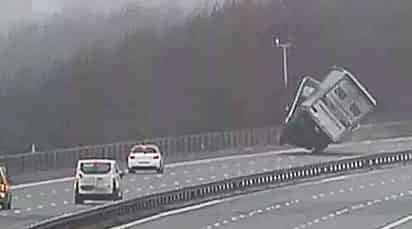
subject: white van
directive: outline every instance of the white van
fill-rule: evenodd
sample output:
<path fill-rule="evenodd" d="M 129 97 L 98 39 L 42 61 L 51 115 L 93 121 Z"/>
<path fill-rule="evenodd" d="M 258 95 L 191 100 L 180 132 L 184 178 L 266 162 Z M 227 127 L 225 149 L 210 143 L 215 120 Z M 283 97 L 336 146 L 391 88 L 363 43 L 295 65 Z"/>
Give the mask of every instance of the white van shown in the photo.
<path fill-rule="evenodd" d="M 82 204 L 86 200 L 121 200 L 123 196 L 121 189 L 121 181 L 123 174 L 115 160 L 99 159 L 93 159 L 91 160 L 79 160 L 77 164 L 74 187 L 74 193 L 75 191 L 74 200 L 75 204 Z"/>

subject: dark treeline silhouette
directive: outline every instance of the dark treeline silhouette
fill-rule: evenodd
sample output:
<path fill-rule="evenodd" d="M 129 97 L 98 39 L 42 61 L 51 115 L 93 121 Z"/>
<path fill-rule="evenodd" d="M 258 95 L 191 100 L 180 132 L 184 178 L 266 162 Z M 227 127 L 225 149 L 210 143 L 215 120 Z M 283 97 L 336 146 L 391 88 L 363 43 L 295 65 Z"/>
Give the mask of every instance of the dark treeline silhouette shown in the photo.
<path fill-rule="evenodd" d="M 172 136 L 210 131 L 255 127 L 281 124 L 284 117 L 284 106 L 289 100 L 301 78 L 308 75 L 321 79 L 333 64 L 349 68 L 377 98 L 379 106 L 375 113 L 369 116 L 369 121 L 408 119 L 411 111 L 411 85 L 412 33 L 409 23 L 412 18 L 412 2 L 397 0 L 339 1 L 310 0 L 266 1 L 237 0 L 225 2 L 192 16 L 183 23 L 177 23 L 162 27 L 156 26 L 133 27 L 136 18 L 131 11 L 115 14 L 111 18 L 127 18 L 128 25 L 110 45 L 103 39 L 95 39 L 91 42 L 87 42 L 66 58 L 59 59 L 51 58 L 49 68 L 26 69 L 22 68 L 5 78 L 12 80 L 1 87 L 3 92 L 0 99 L 3 108 L 0 114 L 2 131 L 0 142 L 1 150 L 12 152 L 24 151 L 32 143 L 39 144 L 42 149 L 88 144 L 95 144 L 160 136 Z M 289 74 L 290 86 L 287 90 L 283 88 L 280 50 L 273 47 L 272 40 L 273 35 L 294 43 L 289 53 Z"/>

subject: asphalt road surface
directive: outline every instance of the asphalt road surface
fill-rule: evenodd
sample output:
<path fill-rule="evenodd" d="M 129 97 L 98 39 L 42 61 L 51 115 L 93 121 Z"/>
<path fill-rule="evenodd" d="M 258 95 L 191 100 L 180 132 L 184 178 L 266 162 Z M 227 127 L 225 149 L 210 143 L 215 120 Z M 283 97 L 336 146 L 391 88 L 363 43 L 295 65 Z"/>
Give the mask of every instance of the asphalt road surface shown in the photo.
<path fill-rule="evenodd" d="M 145 229 L 176 228 L 183 229 L 187 228 L 196 229 L 227 229 L 231 228 L 244 229 L 252 228 L 257 229 L 271 228 L 278 229 L 301 229 L 308 228 L 325 229 L 338 228 L 345 229 L 352 228 L 373 229 L 378 228 L 382 229 L 390 223 L 396 221 L 401 217 L 412 213 L 412 166 L 406 166 L 389 169 L 377 170 L 372 172 L 343 176 L 265 191 L 226 200 L 213 206 L 170 216 L 136 226 L 131 228 Z M 410 228 L 400 224 L 398 228 Z"/>
<path fill-rule="evenodd" d="M 335 159 L 368 153 L 412 149 L 412 141 L 408 138 L 395 140 L 368 141 L 359 143 L 350 143 L 338 146 L 332 146 L 326 153 L 318 154 L 311 154 L 301 150 L 288 150 L 262 153 L 254 155 L 247 155 L 180 163 L 167 165 L 164 175 L 148 172 L 127 175 L 123 181 L 124 198 L 132 198 L 151 193 L 165 191 L 185 186 L 195 185 L 235 176 L 244 175 L 280 168 L 288 167 Z M 8 211 L 0 211 L 0 225 L 2 229 L 20 229 L 29 224 L 60 215 L 92 207 L 100 203 L 95 202 L 84 205 L 73 205 L 73 181 L 69 178 L 57 182 L 53 181 L 31 185 L 20 185 L 13 188 L 13 209 Z M 205 217 L 201 217 L 203 223 L 189 228 L 198 228 L 219 222 L 219 219 Z M 174 228 L 176 227 L 163 227 L 158 228 Z M 302 214 L 295 214 L 295 218 Z"/>

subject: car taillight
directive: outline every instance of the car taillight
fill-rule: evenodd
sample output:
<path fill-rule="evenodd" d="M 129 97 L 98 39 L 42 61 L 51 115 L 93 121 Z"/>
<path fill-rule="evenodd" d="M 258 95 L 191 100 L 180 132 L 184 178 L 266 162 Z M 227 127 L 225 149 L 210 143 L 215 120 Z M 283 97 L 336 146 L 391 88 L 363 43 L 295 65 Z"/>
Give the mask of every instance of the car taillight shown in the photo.
<path fill-rule="evenodd" d="M 4 184 L 1 184 L 0 187 L 0 192 L 7 193 L 9 189 L 8 185 Z"/>
<path fill-rule="evenodd" d="M 157 155 L 152 158 L 154 159 L 159 159 L 159 156 Z"/>

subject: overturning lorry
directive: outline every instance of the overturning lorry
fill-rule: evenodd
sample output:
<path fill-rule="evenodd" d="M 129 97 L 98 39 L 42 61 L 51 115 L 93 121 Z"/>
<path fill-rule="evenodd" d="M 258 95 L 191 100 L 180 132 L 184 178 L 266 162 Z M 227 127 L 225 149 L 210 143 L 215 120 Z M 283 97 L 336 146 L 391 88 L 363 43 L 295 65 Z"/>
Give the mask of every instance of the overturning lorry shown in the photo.
<path fill-rule="evenodd" d="M 320 82 L 310 77 L 304 77 L 299 86 L 284 123 L 284 127 L 280 136 L 280 145 L 287 144 L 305 148 L 314 152 L 322 152 L 330 143 L 337 143 L 350 134 L 358 127 L 361 120 L 376 107 L 376 100 L 356 78 L 353 74 L 343 68 L 337 67 L 333 67 L 324 80 Z"/>

